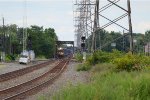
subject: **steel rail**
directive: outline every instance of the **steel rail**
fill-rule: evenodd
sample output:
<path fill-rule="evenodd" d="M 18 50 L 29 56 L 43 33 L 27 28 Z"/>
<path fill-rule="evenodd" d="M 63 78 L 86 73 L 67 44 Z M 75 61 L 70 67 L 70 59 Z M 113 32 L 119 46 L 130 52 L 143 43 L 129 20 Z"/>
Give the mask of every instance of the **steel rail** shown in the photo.
<path fill-rule="evenodd" d="M 67 65 L 70 59 L 66 59 L 68 60 L 64 60 L 58 63 L 55 67 L 44 74 L 34 79 L 24 83 L 17 85 L 13 87 L 8 88 L 4 90 L 1 90 L 0 92 L 0 96 L 2 100 L 14 100 L 20 98 L 22 99 L 27 97 L 29 95 L 33 94 L 38 91 L 39 91 L 44 87 L 45 87 L 54 81 L 63 71 Z M 48 75 L 52 76 L 47 80 L 43 82 L 43 80 L 41 83 L 37 83 L 37 86 L 35 83 L 41 80 L 43 79 L 41 78 L 48 77 Z M 17 89 L 18 91 L 16 94 Z M 25 89 L 22 88 L 26 87 L 25 88 Z"/>
<path fill-rule="evenodd" d="M 40 69 L 48 65 L 53 62 L 53 60 L 49 60 L 49 61 L 34 65 L 24 68 L 10 72 L 6 73 L 0 75 L 0 82 L 9 81 L 7 80 L 13 79 L 20 76 L 24 75 L 33 71 L 36 70 Z"/>

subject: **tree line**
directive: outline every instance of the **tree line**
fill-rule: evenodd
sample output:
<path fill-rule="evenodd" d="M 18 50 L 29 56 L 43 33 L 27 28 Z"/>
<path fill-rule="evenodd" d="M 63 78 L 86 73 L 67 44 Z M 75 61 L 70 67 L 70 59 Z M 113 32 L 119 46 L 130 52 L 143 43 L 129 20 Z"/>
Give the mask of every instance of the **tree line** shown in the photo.
<path fill-rule="evenodd" d="M 113 31 L 109 32 L 105 30 L 98 30 L 94 33 L 96 33 L 96 43 L 95 45 L 96 49 L 100 49 L 104 51 L 110 52 L 114 49 L 116 49 L 120 51 L 127 52 L 129 52 L 130 48 L 130 34 L 128 33 L 124 33 L 124 34 L 120 32 L 115 32 Z M 134 51 L 135 52 L 139 53 L 139 52 L 143 53 L 144 51 L 144 46 L 148 43 L 150 42 L 150 30 L 149 30 L 144 33 L 145 34 L 139 33 L 133 33 L 133 35 Z M 89 36 L 86 40 L 86 48 L 90 51 L 92 40 L 92 36 Z"/>
<path fill-rule="evenodd" d="M 58 39 L 54 29 L 52 28 L 43 28 L 42 26 L 32 25 L 29 27 L 27 27 L 27 49 L 31 49 L 35 51 L 36 56 L 43 56 L 47 58 L 50 58 L 54 56 L 55 48 L 55 41 L 59 40 Z M 23 49 L 23 35 L 24 29 L 21 27 L 19 27 L 15 24 L 11 24 L 13 25 L 9 25 L 2 27 L 4 26 L 0 26 L 0 51 L 4 51 L 5 49 L 6 54 L 11 55 L 17 55 L 21 53 Z M 5 33 L 5 37 L 4 35 Z"/>

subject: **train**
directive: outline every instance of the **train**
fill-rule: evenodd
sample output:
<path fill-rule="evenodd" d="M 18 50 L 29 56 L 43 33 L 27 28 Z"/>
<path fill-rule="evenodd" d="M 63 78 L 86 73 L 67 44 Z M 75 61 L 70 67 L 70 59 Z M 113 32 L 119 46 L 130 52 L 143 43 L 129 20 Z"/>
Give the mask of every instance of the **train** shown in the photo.
<path fill-rule="evenodd" d="M 68 48 L 64 48 L 61 47 L 57 48 L 57 55 L 56 53 L 57 58 L 63 58 L 68 56 L 72 54 L 73 53 L 72 49 Z"/>

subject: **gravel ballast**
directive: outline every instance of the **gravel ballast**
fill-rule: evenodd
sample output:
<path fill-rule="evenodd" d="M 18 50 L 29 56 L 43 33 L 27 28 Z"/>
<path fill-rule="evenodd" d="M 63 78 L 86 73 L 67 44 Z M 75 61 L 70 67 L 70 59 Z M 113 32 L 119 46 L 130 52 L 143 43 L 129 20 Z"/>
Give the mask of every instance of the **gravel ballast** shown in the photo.
<path fill-rule="evenodd" d="M 76 67 L 78 63 L 72 62 L 70 62 L 70 63 L 67 67 L 65 71 L 61 74 L 61 76 L 53 82 L 53 84 L 46 88 L 42 90 L 38 93 L 34 95 L 27 98 L 26 100 L 38 100 L 41 98 L 39 97 L 44 97 L 44 100 L 51 100 L 51 97 L 57 93 L 59 91 L 70 84 L 75 85 L 79 83 L 88 83 L 89 79 L 90 79 L 89 76 L 90 76 L 88 72 L 78 72 L 76 71 Z"/>
<path fill-rule="evenodd" d="M 59 62 L 57 61 L 45 67 L 34 71 L 19 77 L 15 78 L 14 79 L 3 82 L 0 83 L 0 90 L 5 89 L 9 87 L 16 86 L 14 85 L 20 84 L 24 82 L 26 82 L 39 76 L 51 69 Z"/>
<path fill-rule="evenodd" d="M 2 68 L 0 68 L 0 75 L 3 74 L 17 70 L 21 69 L 34 65 L 44 62 L 46 61 L 35 61 L 33 62 L 32 62 L 26 65 L 27 64 L 19 64 L 19 62 L 5 63 L 1 63 Z"/>

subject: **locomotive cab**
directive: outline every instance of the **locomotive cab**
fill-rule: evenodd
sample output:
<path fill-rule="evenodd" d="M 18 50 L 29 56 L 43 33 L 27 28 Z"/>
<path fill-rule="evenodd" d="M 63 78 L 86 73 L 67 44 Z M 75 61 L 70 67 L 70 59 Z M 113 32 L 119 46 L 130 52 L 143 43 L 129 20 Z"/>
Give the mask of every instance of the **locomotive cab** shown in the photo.
<path fill-rule="evenodd" d="M 59 58 L 63 58 L 64 56 L 64 49 L 60 47 L 60 48 L 57 49 L 57 57 Z"/>

